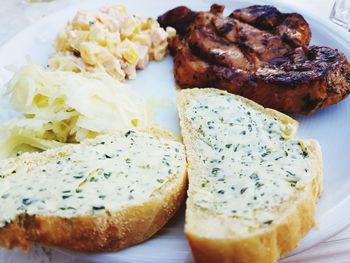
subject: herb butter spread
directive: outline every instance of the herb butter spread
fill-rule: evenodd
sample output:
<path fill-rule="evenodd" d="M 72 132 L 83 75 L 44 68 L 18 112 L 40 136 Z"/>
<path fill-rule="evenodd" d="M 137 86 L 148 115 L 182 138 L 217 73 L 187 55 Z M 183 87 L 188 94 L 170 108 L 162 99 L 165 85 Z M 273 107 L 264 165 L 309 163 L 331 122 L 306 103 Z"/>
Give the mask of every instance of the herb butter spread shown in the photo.
<path fill-rule="evenodd" d="M 107 211 L 117 211 L 123 207 L 142 203 L 150 197 L 152 193 L 161 187 L 168 181 L 175 177 L 184 173 L 186 165 L 183 146 L 177 142 L 157 138 L 148 134 L 128 130 L 123 136 L 102 136 L 89 143 L 66 148 L 67 152 L 60 150 L 55 158 L 50 158 L 39 164 L 27 164 L 21 159 L 29 155 L 20 156 L 15 162 L 6 160 L 1 163 L 0 174 L 0 228 L 15 219 L 17 215 L 25 213 L 32 215 L 55 215 L 69 218 L 78 215 L 90 215 L 103 213 Z"/>
<path fill-rule="evenodd" d="M 242 102 L 239 97 L 223 93 L 221 94 L 204 93 L 195 96 L 188 101 L 185 110 L 185 114 L 196 136 L 193 150 L 199 158 L 202 170 L 200 178 L 191 183 L 196 190 L 192 193 L 192 201 L 195 205 L 229 217 L 245 219 L 254 222 L 252 226 L 256 226 L 273 223 L 275 208 L 280 204 L 288 200 L 295 192 L 302 188 L 310 179 L 309 169 L 310 171 L 309 151 L 302 141 L 292 138 L 293 128 L 290 124 L 284 124 L 268 114 L 253 109 Z"/>

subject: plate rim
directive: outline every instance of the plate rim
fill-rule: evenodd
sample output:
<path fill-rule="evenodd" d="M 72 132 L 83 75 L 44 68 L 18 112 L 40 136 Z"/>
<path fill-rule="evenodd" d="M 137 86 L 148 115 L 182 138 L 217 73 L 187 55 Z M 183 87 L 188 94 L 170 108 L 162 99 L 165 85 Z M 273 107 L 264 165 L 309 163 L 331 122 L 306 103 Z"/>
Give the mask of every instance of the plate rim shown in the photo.
<path fill-rule="evenodd" d="M 322 242 L 336 235 L 341 232 L 350 225 L 350 210 L 342 208 L 350 208 L 350 192 L 349 195 L 330 209 L 325 212 L 322 217 L 317 217 L 320 226 L 324 222 L 331 222 L 333 217 L 338 217 L 336 230 L 330 231 L 328 230 L 333 228 L 331 223 L 325 226 L 326 227 L 316 229 L 314 228 L 303 237 L 298 247 L 293 250 L 289 255 L 280 260 L 283 263 L 284 259 L 293 260 L 294 256 L 299 255 L 303 252 L 312 248 Z M 341 28 L 325 18 L 313 13 L 310 11 L 297 6 L 293 6 L 288 3 L 280 2 L 276 0 L 267 0 L 260 4 L 267 4 L 302 14 L 308 22 L 312 21 L 320 25 L 319 30 L 330 35 L 331 39 L 338 43 L 346 44 L 350 44 L 349 36 L 346 36 L 346 31 L 343 32 Z M 9 49 L 13 43 L 17 43 L 18 39 L 23 38 L 29 31 L 39 27 L 58 16 L 67 12 L 67 10 L 77 9 L 85 6 L 94 5 L 98 5 L 102 6 L 113 2 L 109 0 L 105 0 L 98 3 L 92 0 L 88 0 L 77 4 L 73 4 L 51 13 L 26 27 L 21 30 L 0 45 L 0 57 L 2 57 L 4 50 Z M 85 259 L 89 258 L 91 261 L 91 254 L 84 254 L 68 251 L 68 252 L 58 249 L 58 251 L 76 258 Z M 258 0 L 245 0 L 247 6 L 253 4 L 257 4 Z M 210 4 L 214 2 L 209 0 L 201 0 L 197 3 L 204 4 Z M 176 7 L 178 3 L 184 3 L 180 0 L 174 0 L 170 2 Z M 308 241 L 315 235 L 321 237 L 313 241 Z M 220 4 L 224 4 L 228 2 L 228 0 L 219 0 Z M 120 255 L 120 259 L 127 260 L 124 256 Z M 103 253 L 99 253 L 98 257 L 104 256 Z M 309 242 L 309 244 L 303 246 L 304 242 Z M 313 234 L 316 230 L 318 234 Z"/>

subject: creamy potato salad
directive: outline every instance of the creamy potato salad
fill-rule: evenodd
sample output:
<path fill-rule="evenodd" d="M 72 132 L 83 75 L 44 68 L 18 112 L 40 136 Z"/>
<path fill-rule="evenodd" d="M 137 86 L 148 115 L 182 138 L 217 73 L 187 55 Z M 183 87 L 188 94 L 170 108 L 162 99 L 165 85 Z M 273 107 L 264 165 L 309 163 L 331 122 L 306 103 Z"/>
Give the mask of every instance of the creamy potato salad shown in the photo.
<path fill-rule="evenodd" d="M 129 14 L 126 8 L 120 5 L 114 5 L 97 10 L 87 11 L 79 11 L 73 19 L 57 37 L 55 41 L 55 48 L 58 52 L 49 59 L 49 66 L 52 68 L 67 71 L 79 72 L 86 71 L 104 71 L 118 80 L 131 79 L 136 78 L 136 69 L 142 69 L 152 60 L 158 61 L 163 59 L 167 51 L 167 38 L 175 35 L 175 29 L 169 27 L 165 30 L 159 26 L 158 22 L 151 18 L 139 18 Z"/>

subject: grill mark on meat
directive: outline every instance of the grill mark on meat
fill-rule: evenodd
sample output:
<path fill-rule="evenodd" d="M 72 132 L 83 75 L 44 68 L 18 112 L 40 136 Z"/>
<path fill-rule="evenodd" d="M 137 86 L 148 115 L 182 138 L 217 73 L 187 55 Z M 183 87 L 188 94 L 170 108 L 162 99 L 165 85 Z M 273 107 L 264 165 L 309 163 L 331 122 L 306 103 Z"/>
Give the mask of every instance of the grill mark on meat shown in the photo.
<path fill-rule="evenodd" d="M 302 46 L 308 46 L 311 39 L 311 31 L 308 24 L 301 15 L 300 15 L 296 13 L 291 13 L 293 14 L 288 14 L 281 24 L 276 29 L 275 33 L 282 37 L 286 42 L 295 47 Z"/>
<path fill-rule="evenodd" d="M 194 12 L 183 7 L 169 11 L 158 19 L 162 27 L 184 25 L 178 35 L 169 41 L 170 52 L 174 57 L 174 73 L 177 83 L 183 88 L 212 86 L 247 97 L 267 107 L 290 113 L 310 114 L 319 108 L 335 104 L 349 95 L 350 91 L 350 65 L 345 56 L 336 50 L 328 47 L 308 46 L 311 36 L 310 27 L 300 14 L 283 14 L 273 7 L 265 6 L 254 6 L 237 10 L 228 17 L 223 17 L 223 6 L 212 6 L 211 12 Z M 180 21 L 173 21 L 177 16 Z"/>
<path fill-rule="evenodd" d="M 263 29 L 271 29 L 276 26 L 280 24 L 284 17 L 284 15 L 278 11 L 275 7 L 267 5 L 254 5 L 249 7 L 235 10 L 230 15 L 230 17 L 235 18 L 243 22 L 253 25 L 258 28 Z"/>
<path fill-rule="evenodd" d="M 211 71 L 209 64 L 198 58 L 193 54 L 186 44 L 182 42 L 178 42 L 179 46 L 178 45 L 178 50 L 176 55 L 174 58 L 174 64 L 176 65 L 174 68 L 174 74 L 177 81 L 180 86 L 185 88 L 187 87 L 191 87 L 194 85 L 200 87 L 204 87 L 204 85 L 210 85 L 213 83 L 215 75 Z"/>
<path fill-rule="evenodd" d="M 222 67 L 214 65 L 213 68 L 213 72 L 216 73 L 216 80 L 219 81 L 226 81 L 229 83 L 235 83 L 237 86 L 234 92 L 241 93 L 237 88 L 243 88 L 245 87 L 243 86 L 248 84 L 252 86 L 256 86 L 255 77 L 255 76 L 250 74 L 245 71 L 238 69 L 230 68 L 226 67 Z"/>
<path fill-rule="evenodd" d="M 231 42 L 231 46 L 234 44 L 244 49 L 245 54 L 249 57 L 253 57 L 257 56 L 261 61 L 268 61 L 277 57 L 281 56 L 285 54 L 289 51 L 288 47 L 283 43 L 282 39 L 278 36 L 273 35 L 266 31 L 261 30 L 232 18 L 223 18 L 219 17 L 219 18 L 212 20 L 218 34 Z"/>
<path fill-rule="evenodd" d="M 268 61 L 277 57 L 283 56 L 285 54 L 289 51 L 289 48 L 283 43 L 282 39 L 278 36 L 273 35 L 265 31 L 260 30 L 248 24 L 240 23 L 238 31 L 239 39 L 239 43 L 243 46 L 250 50 L 258 56 L 260 60 L 264 61 Z"/>
<path fill-rule="evenodd" d="M 274 68 L 280 67 L 280 66 L 284 65 L 289 62 L 289 59 L 287 57 L 283 56 L 279 57 L 277 57 L 273 59 L 268 61 L 268 63 L 269 67 Z"/>
<path fill-rule="evenodd" d="M 244 69 L 248 70 L 251 66 L 249 63 L 249 61 L 241 50 L 236 46 L 229 42 L 224 39 L 217 37 L 210 29 L 206 27 L 198 26 L 195 30 L 191 32 L 188 38 L 188 42 L 190 47 L 196 55 L 201 56 L 207 59 L 209 63 L 214 63 L 219 65 L 231 67 L 235 67 L 240 69 Z"/>
<path fill-rule="evenodd" d="M 304 18 L 300 15 L 296 13 L 287 14 L 283 14 L 276 9 L 275 7 L 266 5 L 255 5 L 249 7 L 236 10 L 230 14 L 230 17 L 237 19 L 243 22 L 251 25 L 257 28 L 269 31 L 274 34 L 278 35 L 291 45 L 295 47 L 301 46 L 305 46 L 309 44 L 311 37 L 311 31 L 308 24 Z"/>
<path fill-rule="evenodd" d="M 222 26 L 216 26 L 217 29 L 219 34 L 222 35 L 226 35 L 231 32 L 233 31 L 234 25 L 234 24 L 229 22 L 227 23 L 222 24 Z M 234 41 L 234 40 L 235 39 L 231 40 Z"/>
<path fill-rule="evenodd" d="M 290 61 L 294 64 L 301 64 L 305 62 L 306 62 L 307 59 L 305 51 L 307 50 L 302 47 L 297 47 L 299 48 L 294 49 L 292 53 L 290 55 Z"/>
<path fill-rule="evenodd" d="M 282 86 L 289 87 L 298 87 L 299 85 L 307 83 L 313 80 L 324 80 L 332 72 L 338 71 L 339 64 L 340 66 L 345 58 L 336 51 L 336 50 L 326 47 L 311 46 L 311 47 L 303 49 L 302 57 L 299 63 L 295 63 L 295 52 L 300 56 L 300 49 L 296 49 L 286 57 L 284 57 L 284 63 L 275 68 L 274 65 L 266 66 L 257 70 L 256 74 L 261 78 L 263 78 L 269 83 L 276 83 Z M 304 61 L 304 63 L 300 62 Z"/>
<path fill-rule="evenodd" d="M 229 18 L 217 17 L 214 19 L 213 20 L 213 24 L 217 33 L 222 37 L 223 37 L 229 41 L 233 42 L 237 42 L 238 40 L 239 35 L 238 34 L 238 27 L 237 20 Z"/>
<path fill-rule="evenodd" d="M 282 89 L 285 89 L 296 88 L 301 85 L 305 83 L 309 82 L 312 77 L 312 73 L 308 72 L 288 71 L 290 72 L 288 72 L 278 69 L 259 68 L 256 73 L 257 78 L 261 79 L 264 82 L 268 84 L 273 84 L 278 86 Z"/>
<path fill-rule="evenodd" d="M 350 83 L 350 72 L 347 72 L 345 75 L 347 81 Z"/>
<path fill-rule="evenodd" d="M 182 42 L 177 54 L 174 59 L 174 73 L 178 83 L 182 88 L 187 88 L 195 86 L 200 87 L 205 87 L 217 85 L 231 87 L 229 88 L 236 91 L 246 85 L 254 85 L 253 82 L 254 76 L 249 72 L 233 68 L 215 65 L 211 65 L 198 58 L 190 49 L 186 44 Z"/>

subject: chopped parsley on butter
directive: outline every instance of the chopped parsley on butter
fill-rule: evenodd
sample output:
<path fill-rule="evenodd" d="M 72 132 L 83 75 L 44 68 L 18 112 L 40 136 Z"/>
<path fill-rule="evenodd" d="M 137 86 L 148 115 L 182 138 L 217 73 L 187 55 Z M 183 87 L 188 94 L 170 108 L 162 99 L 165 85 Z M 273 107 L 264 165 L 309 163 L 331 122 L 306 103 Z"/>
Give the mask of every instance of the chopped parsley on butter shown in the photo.
<path fill-rule="evenodd" d="M 193 187 L 192 200 L 195 205 L 222 215 L 250 220 L 268 225 L 274 221 L 274 209 L 283 202 L 288 200 L 293 192 L 302 187 L 304 182 L 309 178 L 310 165 L 307 147 L 301 141 L 291 138 L 293 128 L 288 124 L 283 124 L 273 117 L 249 107 L 233 96 L 224 93 L 220 95 L 207 93 L 195 96 L 188 101 L 185 111 L 186 116 L 196 136 L 193 149 L 199 157 L 203 171 L 195 181 L 190 183 L 199 184 Z"/>
<path fill-rule="evenodd" d="M 152 194 L 156 190 L 184 170 L 186 165 L 183 146 L 176 142 L 160 139 L 150 135 L 134 131 L 128 131 L 122 137 L 102 136 L 97 138 L 92 145 L 83 144 L 74 146 L 74 150 L 67 154 L 63 152 L 56 157 L 48 160 L 44 165 L 25 165 L 17 168 L 15 162 L 12 168 L 6 165 L 6 160 L 2 162 L 0 169 L 0 175 L 7 175 L 0 178 L 0 228 L 15 219 L 17 215 L 24 213 L 31 215 L 54 215 L 68 218 L 78 215 L 90 215 L 102 213 L 107 211 L 112 212 L 120 210 L 125 206 L 136 205 L 145 202 Z"/>

